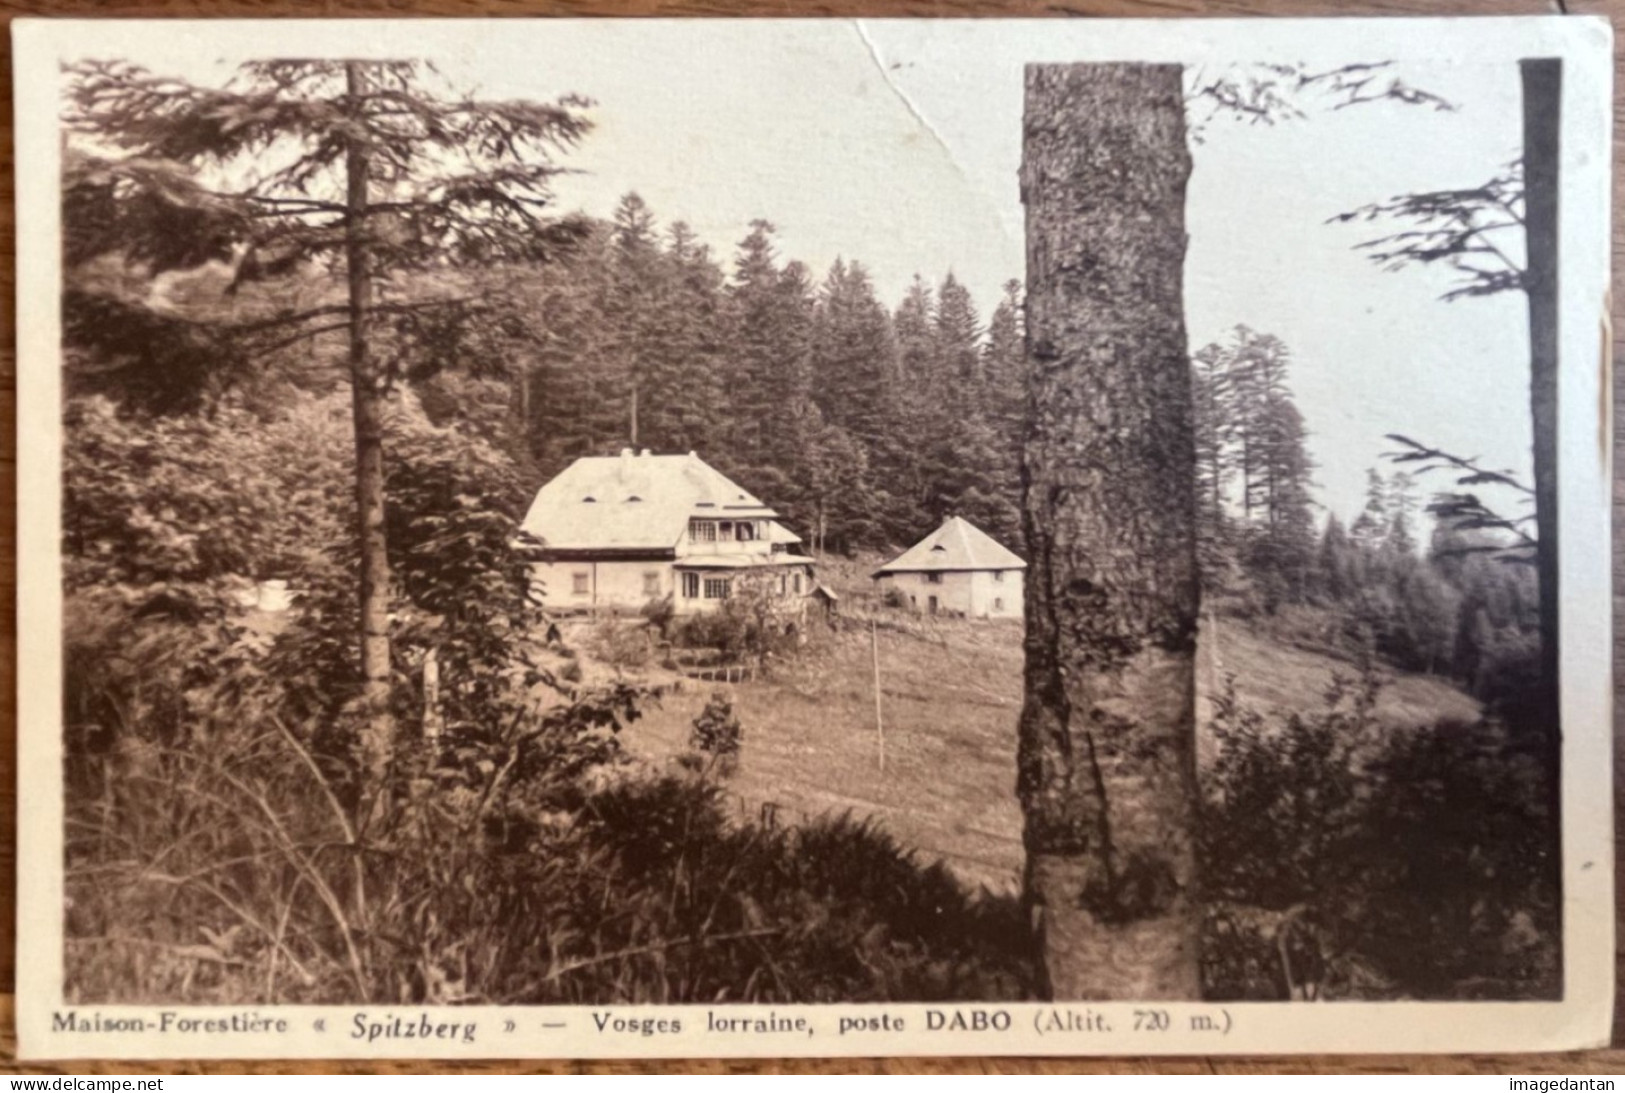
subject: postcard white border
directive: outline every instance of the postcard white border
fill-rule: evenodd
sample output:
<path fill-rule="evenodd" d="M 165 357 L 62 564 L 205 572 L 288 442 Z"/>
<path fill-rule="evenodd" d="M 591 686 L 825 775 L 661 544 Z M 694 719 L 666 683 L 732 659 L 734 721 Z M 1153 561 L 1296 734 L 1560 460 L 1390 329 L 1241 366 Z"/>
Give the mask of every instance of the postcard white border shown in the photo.
<path fill-rule="evenodd" d="M 714 1006 L 730 1016 L 805 1016 L 820 1034 L 721 1035 L 704 1032 L 707 1007 L 201 1007 L 78 1007 L 107 1019 L 169 1010 L 201 1019 L 251 1011 L 289 1021 L 285 1036 L 222 1032 L 169 1035 L 67 1032 L 52 1028 L 62 1005 L 63 783 L 61 761 L 60 403 L 58 58 L 92 44 L 166 40 L 178 48 L 251 46 L 263 56 L 402 56 L 478 50 L 485 37 L 541 31 L 616 34 L 617 21 L 397 20 L 16 20 L 13 24 L 18 250 L 18 872 L 17 1033 L 23 1058 L 565 1058 L 1535 1051 L 1604 1046 L 1609 1037 L 1614 967 L 1611 626 L 1611 331 L 1608 319 L 1612 30 L 1600 17 L 1295 20 L 948 20 L 917 23 L 920 33 L 1014 35 L 1030 40 L 1032 61 L 1181 61 L 1279 58 L 1340 63 L 1361 55 L 1425 61 L 1456 55 L 1481 63 L 1548 55 L 1564 58 L 1561 279 L 1560 498 L 1562 619 L 1565 1000 L 1561 1002 L 1494 1003 L 1038 1004 Z M 479 1025 L 475 1043 L 417 1038 L 368 1043 L 343 1036 L 359 1013 Z M 1010 1013 L 1009 1031 L 927 1032 L 927 1009 Z M 1038 1035 L 1033 1014 L 1053 1009 L 1105 1014 L 1114 1032 Z M 681 1035 L 606 1035 L 594 1031 L 591 1012 L 682 1021 Z M 835 1036 L 838 1016 L 885 1013 L 904 1019 L 903 1033 Z M 1166 1010 L 1175 1032 L 1132 1032 L 1135 1010 Z M 1189 1032 L 1189 1017 L 1223 1013 L 1230 1026 L 1225 1035 Z M 796 21 L 752 20 L 766 35 Z M 565 1033 L 541 1025 L 563 1021 Z"/>

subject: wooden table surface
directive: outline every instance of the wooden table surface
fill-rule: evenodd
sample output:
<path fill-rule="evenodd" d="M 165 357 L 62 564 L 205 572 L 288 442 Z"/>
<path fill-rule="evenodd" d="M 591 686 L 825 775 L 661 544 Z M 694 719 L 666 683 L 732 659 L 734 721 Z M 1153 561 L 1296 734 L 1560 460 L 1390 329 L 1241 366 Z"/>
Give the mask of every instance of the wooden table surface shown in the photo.
<path fill-rule="evenodd" d="M 0 21 L 23 15 L 100 17 L 529 16 L 1051 16 L 1087 17 L 1602 14 L 1618 22 L 1625 13 L 1625 0 L 1327 0 L 0 0 Z M 12 987 L 15 914 L 0 916 L 0 1073 L 266 1073 L 293 1072 L 400 1073 L 620 1073 L 652 1071 L 838 1073 L 1552 1073 L 1585 1074 L 1625 1073 L 1625 1021 L 1615 1014 L 1614 1048 L 1592 1052 L 1527 1056 L 1383 1056 L 983 1059 L 915 1058 L 848 1060 L 597 1062 L 495 1060 L 475 1063 L 373 1062 L 222 1062 L 218 1061 L 17 1063 L 15 1053 Z M 0 582 L 0 900 L 14 910 L 16 824 L 15 797 L 15 364 L 13 263 L 0 268 Z M 0 249 L 13 254 L 14 230 L 10 36 L 0 48 Z M 1615 222 L 1613 244 L 1615 284 L 1625 268 L 1625 224 L 1618 128 L 1625 77 L 1616 57 Z M 1615 445 L 1615 617 L 1625 617 L 1625 552 L 1617 532 L 1625 513 L 1625 459 Z M 1616 421 L 1625 402 L 1625 383 L 1613 386 Z M 1625 636 L 1616 620 L 1615 660 L 1625 646 Z M 1625 324 L 1616 322 L 1616 363 Z M 1616 755 L 1616 806 L 1622 763 Z"/>

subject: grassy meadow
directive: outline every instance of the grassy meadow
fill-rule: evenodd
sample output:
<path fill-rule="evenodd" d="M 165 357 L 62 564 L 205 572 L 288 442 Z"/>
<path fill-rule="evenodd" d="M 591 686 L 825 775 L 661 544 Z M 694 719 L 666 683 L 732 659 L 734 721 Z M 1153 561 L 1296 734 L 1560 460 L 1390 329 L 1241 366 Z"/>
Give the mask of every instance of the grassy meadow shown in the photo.
<path fill-rule="evenodd" d="M 674 763 L 686 750 L 691 725 L 713 692 L 727 691 L 745 731 L 740 762 L 727 784 L 740 817 L 759 821 L 767 811 L 784 825 L 842 812 L 877 824 L 926 861 L 942 860 L 965 881 L 1001 893 L 1017 890 L 1022 865 L 1021 820 L 1014 794 L 1016 729 L 1022 694 L 1022 629 L 1019 623 L 919 617 L 881 607 L 866 588 L 870 562 L 835 562 L 819 572 L 841 594 L 842 614 L 832 628 L 815 625 L 803 654 L 761 678 L 734 686 L 684 679 L 625 733 L 624 744 L 656 768 Z M 1334 674 L 1353 675 L 1353 663 L 1311 640 L 1274 637 L 1254 622 L 1221 617 L 1205 621 L 1199 661 L 1200 717 L 1209 709 L 1206 696 L 1230 674 L 1242 701 L 1270 717 L 1319 708 Z M 1443 678 L 1393 672 L 1378 701 L 1378 719 L 1398 731 L 1444 720 L 1474 721 L 1479 704 Z M 876 727 L 875 660 L 878 655 L 883 743 Z M 1212 738 L 1204 732 L 1198 744 L 1203 761 L 1212 761 Z"/>

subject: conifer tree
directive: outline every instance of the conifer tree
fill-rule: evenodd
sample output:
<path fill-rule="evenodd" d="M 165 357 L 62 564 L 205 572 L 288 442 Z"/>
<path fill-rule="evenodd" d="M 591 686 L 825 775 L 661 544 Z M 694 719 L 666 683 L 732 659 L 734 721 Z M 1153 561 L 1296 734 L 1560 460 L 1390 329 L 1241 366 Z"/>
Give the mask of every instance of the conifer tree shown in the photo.
<path fill-rule="evenodd" d="M 1020 449 L 1022 441 L 1026 376 L 1025 372 L 1026 356 L 1021 282 L 1012 279 L 1003 285 L 1003 295 L 990 317 L 983 350 L 984 399 L 983 412 L 994 432 L 993 474 L 998 495 L 1019 507 L 1020 491 Z M 1005 531 L 1008 537 L 1001 540 L 1014 547 L 1020 540 L 1019 516 L 1016 524 Z"/>
<path fill-rule="evenodd" d="M 679 220 L 668 226 L 666 247 L 660 265 L 661 275 L 668 283 L 660 298 L 664 306 L 658 344 L 648 347 L 646 366 L 648 396 L 642 413 L 645 424 L 641 443 L 657 452 L 676 453 L 714 450 L 724 433 L 726 404 L 723 387 L 730 333 L 725 284 L 720 269 L 686 223 Z"/>
<path fill-rule="evenodd" d="M 779 276 L 772 239 L 775 227 L 764 219 L 753 220 L 750 232 L 740 243 L 734 259 L 734 275 L 729 289 L 732 323 L 728 369 L 730 400 L 730 459 L 742 467 L 762 466 L 766 461 L 767 438 L 774 433 L 774 410 L 782 404 L 774 388 L 780 386 L 776 373 L 784 353 Z"/>
<path fill-rule="evenodd" d="M 1404 556 L 1415 556 L 1417 547 L 1413 526 L 1416 507 L 1416 496 L 1414 483 L 1410 475 L 1403 472 L 1394 472 L 1389 481 L 1387 491 L 1389 524 L 1387 530 L 1386 545 L 1397 554 Z"/>
<path fill-rule="evenodd" d="M 814 396 L 826 422 L 869 452 L 865 477 L 852 500 L 855 504 L 853 521 L 831 535 L 830 542 L 838 550 L 885 542 L 889 530 L 882 521 L 895 512 L 890 491 L 880 484 L 897 481 L 906 466 L 906 449 L 896 431 L 898 373 L 897 350 L 889 315 L 876 299 L 868 274 L 860 263 L 837 260 L 829 271 L 821 291 L 813 330 Z"/>
<path fill-rule="evenodd" d="M 1334 512 L 1328 516 L 1318 547 L 1316 570 L 1319 591 L 1325 599 L 1335 604 L 1347 599 L 1358 586 L 1358 576 L 1352 556 L 1351 542 L 1342 522 Z"/>
<path fill-rule="evenodd" d="M 665 332 L 661 328 L 671 285 L 663 265 L 655 218 L 642 198 L 634 192 L 623 195 L 613 215 L 611 237 L 610 289 L 603 316 L 612 350 L 607 362 L 610 386 L 604 405 L 612 420 L 618 420 L 621 443 L 636 448 L 647 436 L 642 425 L 652 403 L 647 390 L 652 360 L 663 346 Z"/>
<path fill-rule="evenodd" d="M 950 515 L 961 514 L 1000 540 L 1014 542 L 1018 527 L 1017 498 L 1002 491 L 998 474 L 1000 446 L 996 421 L 998 410 L 991 396 L 983 368 L 982 333 L 970 291 L 949 272 L 938 289 L 934 340 L 943 386 L 935 395 L 947 411 L 948 427 L 941 438 L 937 461 L 942 470 L 940 484 L 927 512 L 933 524 Z"/>
<path fill-rule="evenodd" d="M 1192 358 L 1192 395 L 1195 442 L 1198 551 L 1205 588 L 1216 589 L 1224 586 L 1224 576 L 1235 560 L 1232 528 L 1228 510 L 1230 490 L 1237 466 L 1233 364 L 1234 355 L 1215 342 L 1196 352 Z"/>
<path fill-rule="evenodd" d="M 546 260 L 573 236 L 545 218 L 560 155 L 587 132 L 583 100 L 486 102 L 435 90 L 422 63 L 277 59 L 246 64 L 227 88 L 205 88 L 123 62 L 82 61 L 72 71 L 68 127 L 107 151 L 72 156 L 65 187 L 69 203 L 100 203 L 111 215 L 75 217 L 77 224 L 94 226 L 68 240 L 77 259 L 117 252 L 157 273 L 214 258 L 235 261 L 232 289 L 314 265 L 344 270 L 348 289 L 345 302 L 291 310 L 218 334 L 228 341 L 271 337 L 272 345 L 340 330 L 346 335 L 352 393 L 360 564 L 358 600 L 362 725 L 358 743 L 372 801 L 383 801 L 382 782 L 395 749 L 391 705 L 390 570 L 385 531 L 383 404 L 400 365 L 384 352 L 387 329 L 406 338 L 433 309 L 478 309 L 482 300 L 414 296 L 404 276 L 415 271 Z M 90 302 L 69 293 L 69 311 Z"/>

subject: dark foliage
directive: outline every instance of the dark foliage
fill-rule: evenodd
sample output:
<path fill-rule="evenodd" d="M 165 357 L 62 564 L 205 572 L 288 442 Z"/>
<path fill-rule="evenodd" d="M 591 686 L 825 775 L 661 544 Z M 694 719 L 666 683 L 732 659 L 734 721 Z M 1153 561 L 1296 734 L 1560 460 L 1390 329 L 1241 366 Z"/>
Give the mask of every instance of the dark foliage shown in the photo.
<path fill-rule="evenodd" d="M 661 232 L 643 199 L 630 193 L 609 222 L 594 224 L 582 246 L 555 270 L 522 276 L 523 290 L 550 319 L 547 336 L 518 360 L 527 451 L 544 477 L 581 455 L 612 453 L 630 443 L 660 452 L 693 451 L 775 505 L 812 549 L 842 551 L 910 543 L 957 512 L 1012 546 L 1018 545 L 1016 460 L 1023 351 L 1019 286 L 1010 283 L 985 332 L 966 288 L 949 274 L 936 290 L 919 280 L 895 313 L 888 313 L 861 263 L 837 261 L 820 282 L 799 262 L 780 259 L 770 222 L 756 221 L 741 241 L 729 272 L 679 221 Z"/>
<path fill-rule="evenodd" d="M 1297 714 L 1275 727 L 1237 703 L 1231 690 L 1220 697 L 1212 725 L 1221 753 L 1207 780 L 1202 863 L 1209 898 L 1204 969 L 1206 996 L 1215 999 L 1552 998 L 1561 992 L 1557 952 L 1560 907 L 1544 860 L 1552 825 L 1537 763 L 1510 747 L 1504 725 L 1441 723 L 1403 735 L 1387 733 L 1371 716 L 1382 677 L 1369 663 L 1357 678 L 1335 681 L 1320 712 Z"/>
<path fill-rule="evenodd" d="M 723 770 L 728 771 L 736 764 L 741 750 L 744 733 L 743 728 L 726 693 L 716 691 L 693 722 L 689 746 L 712 762 L 721 764 Z"/>

